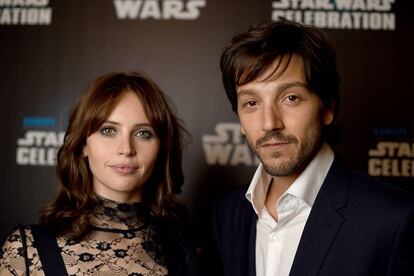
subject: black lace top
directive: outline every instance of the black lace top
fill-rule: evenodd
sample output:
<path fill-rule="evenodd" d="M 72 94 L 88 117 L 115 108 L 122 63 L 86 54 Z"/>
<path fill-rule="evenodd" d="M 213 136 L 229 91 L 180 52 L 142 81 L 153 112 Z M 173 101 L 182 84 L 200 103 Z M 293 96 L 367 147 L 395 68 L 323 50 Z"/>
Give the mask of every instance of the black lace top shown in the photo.
<path fill-rule="evenodd" d="M 61 249 L 61 253 L 68 275 L 106 275 L 110 276 L 121 275 L 135 276 L 154 275 L 167 275 L 168 271 L 166 262 L 157 233 L 156 226 L 148 217 L 144 208 L 138 203 L 131 204 L 119 203 L 106 199 L 100 198 L 96 210 L 91 216 L 93 231 L 87 239 L 78 243 L 73 240 L 62 237 L 57 239 L 58 245 Z M 3 246 L 0 258 L 0 275 L 26 275 L 26 263 L 27 261 L 31 275 L 44 275 L 37 251 L 33 244 L 33 235 L 28 227 L 24 229 L 26 235 L 27 257 L 25 261 L 22 239 L 18 229 L 10 235 Z"/>

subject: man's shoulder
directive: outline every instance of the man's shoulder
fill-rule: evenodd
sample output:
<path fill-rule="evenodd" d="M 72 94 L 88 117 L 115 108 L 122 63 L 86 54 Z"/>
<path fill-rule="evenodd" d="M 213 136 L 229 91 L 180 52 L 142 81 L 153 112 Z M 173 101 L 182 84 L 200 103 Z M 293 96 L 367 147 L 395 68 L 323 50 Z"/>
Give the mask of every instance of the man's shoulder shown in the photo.
<path fill-rule="evenodd" d="M 238 187 L 231 191 L 221 195 L 215 202 L 213 216 L 214 226 L 216 239 L 222 250 L 230 250 L 231 252 L 240 245 L 237 245 L 240 241 L 247 242 L 255 226 L 257 216 L 251 204 L 247 199 L 245 195 L 248 188 L 246 185 L 241 187 Z"/>
<path fill-rule="evenodd" d="M 231 217 L 236 218 L 247 215 L 253 215 L 254 211 L 252 205 L 247 199 L 245 195 L 249 186 L 247 184 L 242 186 L 234 188 L 233 190 L 224 193 L 219 196 L 216 200 L 214 205 L 215 215 L 216 218 L 225 220 Z"/>
<path fill-rule="evenodd" d="M 332 169 L 336 170 L 336 176 L 330 178 L 330 181 L 340 182 L 343 181 L 347 183 L 348 189 L 349 203 L 368 205 L 381 209 L 380 205 L 387 209 L 390 204 L 396 207 L 401 207 L 414 206 L 414 195 L 380 179 L 373 177 L 350 168 L 340 160 L 336 160 Z M 335 183 L 332 188 L 340 190 L 342 185 Z"/>
<path fill-rule="evenodd" d="M 355 194 L 363 196 L 368 200 L 372 200 L 380 202 L 383 204 L 392 204 L 398 206 L 405 206 L 409 205 L 414 206 L 414 195 L 391 184 L 380 179 L 375 178 L 362 173 L 361 172 L 353 171 L 352 175 L 353 183 L 351 187 L 351 192 L 355 190 Z"/>
<path fill-rule="evenodd" d="M 248 183 L 244 185 L 240 186 L 233 189 L 229 191 L 225 192 L 218 196 L 217 200 L 216 201 L 216 207 L 221 209 L 222 208 L 226 209 L 248 205 L 250 205 L 249 201 L 247 200 L 245 195 L 247 191 L 248 187 Z"/>

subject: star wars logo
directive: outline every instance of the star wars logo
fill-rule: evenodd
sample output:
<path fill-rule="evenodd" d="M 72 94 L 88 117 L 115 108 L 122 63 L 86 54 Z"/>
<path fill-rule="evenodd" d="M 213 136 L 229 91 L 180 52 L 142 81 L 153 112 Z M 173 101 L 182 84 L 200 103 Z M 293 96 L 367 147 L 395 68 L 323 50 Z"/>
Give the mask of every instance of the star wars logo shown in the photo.
<path fill-rule="evenodd" d="M 18 138 L 17 143 L 16 161 L 18 165 L 26 165 L 49 166 L 54 166 L 56 163 L 56 158 L 58 149 L 62 145 L 64 137 L 65 132 L 46 131 L 30 130 L 25 132 L 24 138 Z"/>
<path fill-rule="evenodd" d="M 402 142 L 398 142 L 382 141 L 378 142 L 376 148 L 369 150 L 368 171 L 369 175 L 375 176 L 396 177 L 414 177 L 414 143 Z"/>
<path fill-rule="evenodd" d="M 272 2 L 272 20 L 281 17 L 307 25 L 313 25 L 320 28 L 341 29 L 379 30 L 395 30 L 395 14 L 391 12 L 395 0 L 281 0 Z"/>
<path fill-rule="evenodd" d="M 203 143 L 203 148 L 207 164 L 212 165 L 229 165 L 233 166 L 240 165 L 244 165 L 249 166 L 258 165 L 259 161 L 251 151 L 247 143 L 243 141 L 240 131 L 240 125 L 237 123 L 218 123 L 215 128 L 216 135 L 203 135 L 202 139 Z"/>
<path fill-rule="evenodd" d="M 50 25 L 52 21 L 52 8 L 48 7 L 49 3 L 49 0 L 0 0 L 0 25 Z"/>
<path fill-rule="evenodd" d="M 134 20 L 138 19 L 142 20 L 146 19 L 165 20 L 192 20 L 197 19 L 200 15 L 200 10 L 206 6 L 206 0 L 134 0 L 115 0 L 113 1 L 118 19 L 127 19 Z"/>
<path fill-rule="evenodd" d="M 27 116 L 22 119 L 23 128 L 26 129 L 23 137 L 17 139 L 16 160 L 16 164 L 24 166 L 28 165 L 37 166 L 54 166 L 56 163 L 57 151 L 63 143 L 65 133 L 62 131 L 55 131 L 50 129 L 56 127 L 56 119 L 53 117 L 37 117 Z"/>

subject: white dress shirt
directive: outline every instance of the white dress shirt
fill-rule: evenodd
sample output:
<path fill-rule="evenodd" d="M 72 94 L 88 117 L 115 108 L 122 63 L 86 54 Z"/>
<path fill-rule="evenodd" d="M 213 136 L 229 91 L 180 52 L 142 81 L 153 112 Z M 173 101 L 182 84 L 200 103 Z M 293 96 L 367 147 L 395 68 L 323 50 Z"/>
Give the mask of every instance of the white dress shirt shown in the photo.
<path fill-rule="evenodd" d="M 246 197 L 251 203 L 258 216 L 256 240 L 256 275 L 261 276 L 288 276 L 291 269 L 301 236 L 315 199 L 334 159 L 334 154 L 331 148 L 325 143 L 318 153 L 305 169 L 280 198 L 275 206 L 278 216 L 277 222 L 269 213 L 265 205 L 266 194 L 273 177 L 265 171 L 262 164 L 259 165 L 250 184 Z"/>

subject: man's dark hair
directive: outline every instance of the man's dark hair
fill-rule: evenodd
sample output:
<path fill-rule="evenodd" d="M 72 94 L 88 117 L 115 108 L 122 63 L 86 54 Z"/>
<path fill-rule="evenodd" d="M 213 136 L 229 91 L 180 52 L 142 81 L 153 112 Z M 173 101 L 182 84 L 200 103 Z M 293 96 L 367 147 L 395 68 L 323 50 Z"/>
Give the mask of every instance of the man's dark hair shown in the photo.
<path fill-rule="evenodd" d="M 303 61 L 306 80 L 309 90 L 319 96 L 325 107 L 329 107 L 334 103 L 334 117 L 336 117 L 339 105 L 339 86 L 340 78 L 336 66 L 336 54 L 331 42 L 324 32 L 312 26 L 306 26 L 281 18 L 276 21 L 267 20 L 254 25 L 247 31 L 234 36 L 229 44 L 223 51 L 220 62 L 224 87 L 232 106 L 233 111 L 237 113 L 237 87 L 255 80 L 267 71 L 279 57 L 279 63 L 274 70 L 275 73 L 281 65 L 281 59 L 287 57 L 288 61 L 281 72 L 287 68 L 293 54 L 300 56 Z M 338 136 L 330 131 L 331 125 L 324 132 L 324 136 Z M 338 137 L 323 137 L 333 143 Z"/>

